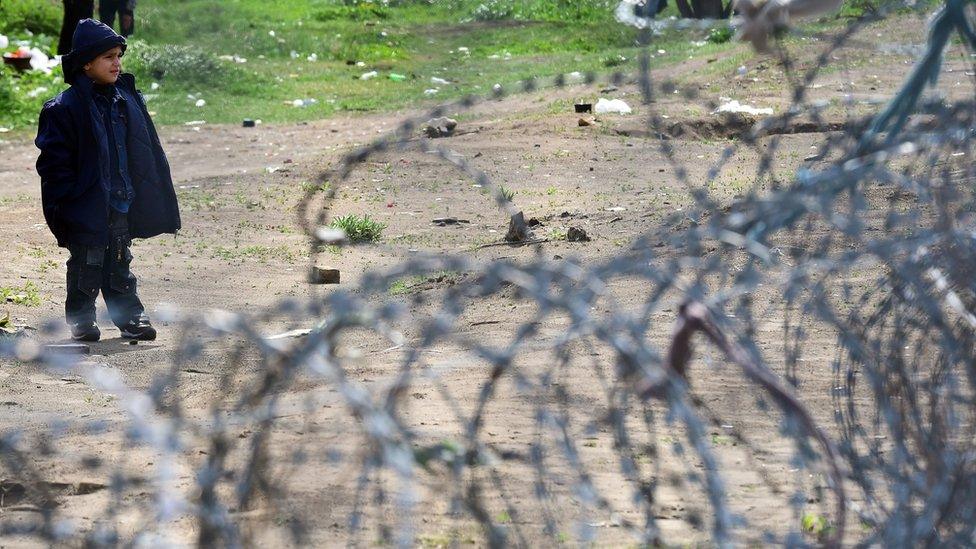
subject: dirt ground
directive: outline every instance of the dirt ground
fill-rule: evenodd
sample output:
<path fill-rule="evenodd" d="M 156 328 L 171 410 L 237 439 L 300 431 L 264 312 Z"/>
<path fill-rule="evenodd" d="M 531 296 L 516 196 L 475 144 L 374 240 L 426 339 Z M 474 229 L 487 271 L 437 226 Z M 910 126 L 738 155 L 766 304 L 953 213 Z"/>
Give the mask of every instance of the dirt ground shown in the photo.
<path fill-rule="evenodd" d="M 317 263 L 341 270 L 341 289 L 354 292 L 365 273 L 390 268 L 421 252 L 461 253 L 478 262 L 575 256 L 585 266 L 615 257 L 636 237 L 692 203 L 688 188 L 644 128 L 644 116 L 655 111 L 672 130 L 676 164 L 685 167 L 691 188 L 699 185 L 726 147 L 740 144 L 741 126 L 717 123 L 711 105 L 724 96 L 781 113 L 791 98 L 784 75 L 771 58 L 749 56 L 743 72 L 727 59 L 698 58 L 654 74 L 659 83 L 670 79 L 696 96 L 660 93 L 653 105 L 641 105 L 635 83 L 601 94 L 601 85 L 519 94 L 459 113 L 459 135 L 438 141 L 515 193 L 514 204 L 541 223 L 534 235 L 547 240 L 534 246 L 499 247 L 508 219 L 473 181 L 417 147 L 389 152 L 368 162 L 339 185 L 333 214 L 366 214 L 387 224 L 381 244 L 321 253 Z M 220 309 L 256 315 L 287 297 L 303 300 L 334 289 L 308 286 L 309 246 L 298 226 L 296 208 L 307 187 L 343 154 L 390 131 L 408 112 L 335 118 L 292 125 L 167 127 L 160 130 L 181 202 L 182 232 L 135 243 L 133 250 L 140 294 L 161 333 L 157 342 L 128 345 L 99 308 L 103 340 L 91 346 L 90 360 L 116 370 L 128 386 L 144 391 L 169 370 L 183 334 L 161 312 L 173 307 L 191 314 Z M 178 487 L 189 488 L 205 453 L 167 458 L 125 446 L 120 429 L 127 415 L 114 396 L 96 390 L 77 375 L 45 371 L 29 363 L 0 361 L 0 433 L 19 429 L 28 441 L 63 421 L 76 424 L 102 420 L 108 429 L 96 435 L 70 426 L 57 444 L 63 459 L 38 457 L 38 468 L 49 481 L 62 483 L 61 511 L 87 530 L 113 500 L 106 489 L 79 490 L 79 482 L 102 487 L 110 482 L 78 465 L 83 456 L 97 456 L 135 476 L 147 476 L 157 460 L 169 459 Z M 741 542 L 762 543 L 762 533 L 796 530 L 799 519 L 788 504 L 790 485 L 818 481 L 794 478 L 790 442 L 778 433 L 779 415 L 755 408 L 755 389 L 734 371 L 714 363 L 707 352 L 695 365 L 694 395 L 761 451 L 750 451 L 717 426 L 712 436 L 732 509 L 749 521 L 735 532 Z M 0 305 L 16 323 L 37 329 L 30 337 L 53 342 L 65 336 L 41 331 L 47 321 L 61 322 L 66 251 L 56 247 L 41 214 L 39 181 L 33 167 L 37 151 L 26 138 L 0 144 L 0 241 L 4 242 L 0 286 L 37 285 L 41 306 Z M 910 49 L 923 41 L 923 21 L 904 18 L 864 30 L 854 46 L 837 51 L 833 65 L 808 89 L 812 100 L 828 101 L 827 122 L 841 125 L 849 115 L 871 112 L 892 93 L 910 69 Z M 433 380 L 421 377 L 410 389 L 415 402 L 406 415 L 411 425 L 423 426 L 431 441 L 452 439 L 461 428 L 453 406 L 470 411 L 491 367 L 464 347 L 447 345 L 430 349 L 428 363 L 455 400 L 446 400 Z M 320 381 L 299 382 L 282 395 L 274 446 L 282 452 L 304 445 L 356 456 L 358 420 L 349 415 L 335 389 Z M 304 509 L 311 542 L 317 545 L 346 544 L 358 470 L 346 461 L 325 461 L 281 471 L 288 509 Z M 591 477 L 619 514 L 588 519 L 599 546 L 636 543 L 620 521 L 641 520 L 632 498 L 636 486 L 623 481 L 610 432 L 585 433 L 573 426 Z M 457 518 L 450 507 L 450 471 L 433 469 L 424 479 L 415 521 L 419 543 L 434 547 L 458 541 L 483 546 L 485 537 L 473 520 Z M 660 481 L 655 513 L 668 543 L 708 543 L 710 506 L 699 488 Z M 506 378 L 486 414 L 485 429 L 501 449 L 526 453 L 534 439 L 536 402 Z M 221 373 L 230 368 L 231 342 L 208 343 L 200 358 L 179 368 L 185 382 L 178 400 L 188 418 L 208 418 Z M 533 315 L 534 306 L 514 297 L 472 302 L 461 319 L 465 336 L 502 345 Z M 803 400 L 823 426 L 832 426 L 830 362 L 835 353 L 832 332 L 814 333 L 801 372 Z M 416 327 L 435 313 L 439 295 L 464 274 L 445 273 L 425 280 L 410 280 L 395 292 L 363 296 L 373 304 L 385 300 L 408 304 L 411 320 L 398 327 L 410 342 L 420 335 Z M 395 378 L 400 357 L 389 341 L 365 335 L 348 343 L 359 352 L 348 375 L 376 395 Z M 505 470 L 504 485 L 521 513 L 500 519 L 518 525 L 531 546 L 543 544 L 543 512 L 532 498 L 533 468 L 526 466 Z M 564 369 L 559 379 L 576 414 L 584 418 L 606 412 L 605 394 L 589 360 Z M 773 171 L 785 182 L 832 128 L 803 127 L 799 133 L 763 138 L 780 143 Z M 708 190 L 720 201 L 731 201 L 754 185 L 758 151 L 742 146 Z M 565 322 L 548 318 L 518 360 L 529 376 L 545 370 Z M 624 98 L 636 114 L 599 116 L 593 126 L 579 126 L 573 99 Z M 285 544 L 284 510 L 249 510 L 256 541 Z M 566 526 L 586 507 L 568 488 L 573 470 L 554 461 L 552 468 L 567 481 L 549 486 Z M 972 93 L 971 65 L 949 55 L 940 86 L 947 95 Z M 774 302 L 762 336 L 773 370 L 782 371 L 782 316 Z M 655 479 L 703 466 L 668 451 L 653 461 Z M 620 280 L 610 288 L 623 308 L 639 306 L 645 289 L 637 281 Z M 0 502 L 0 520 L 29 520 L 37 508 Z M 193 541 L 197 526 L 184 516 L 168 530 L 177 542 Z M 311 326 L 312 317 L 262 323 L 268 333 Z M 828 44 L 812 35 L 796 53 L 807 63 Z M 128 511 L 117 520 L 130 531 L 155 518 Z M 666 444 L 682 435 L 659 420 L 659 432 L 647 434 Z M 376 505 L 366 520 L 397 522 L 389 506 Z M 584 228 L 591 242 L 568 242 L 563 237 L 570 227 Z M 254 353 L 245 353 L 234 366 L 251 372 L 259 362 Z M 1 547 L 32 545 L 26 537 L 0 538 Z M 381 542 L 376 530 L 368 530 L 357 541 L 367 545 Z M 597 349 L 593 360 L 611 369 L 611 354 Z M 431 222 L 445 216 L 466 221 L 443 227 Z M 663 309 L 659 319 L 663 327 L 673 320 L 674 309 Z M 568 529 L 556 538 L 574 545 L 577 533 Z M 130 504 L 149 497 L 138 490 L 123 497 Z M 242 445 L 251 433 L 241 428 Z"/>

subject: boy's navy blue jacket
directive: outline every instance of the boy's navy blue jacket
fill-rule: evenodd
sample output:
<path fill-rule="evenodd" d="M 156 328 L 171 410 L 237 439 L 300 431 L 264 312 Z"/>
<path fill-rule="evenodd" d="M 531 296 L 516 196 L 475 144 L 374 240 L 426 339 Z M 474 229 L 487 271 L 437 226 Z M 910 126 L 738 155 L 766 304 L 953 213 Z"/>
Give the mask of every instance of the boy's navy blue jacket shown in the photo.
<path fill-rule="evenodd" d="M 45 218 L 59 245 L 107 246 L 109 242 L 109 194 L 111 183 L 108 137 L 103 124 L 94 122 L 100 115 L 92 97 L 93 81 L 79 74 L 69 88 L 45 104 L 40 114 L 38 134 L 34 144 L 41 150 L 36 169 L 42 180 L 42 204 Z M 128 126 L 126 147 L 129 161 L 130 176 L 135 196 L 128 213 L 130 237 L 146 238 L 165 233 L 175 233 L 181 226 L 177 202 L 168 163 L 142 97 L 136 89 L 132 74 L 121 74 L 115 85 L 123 98 Z"/>

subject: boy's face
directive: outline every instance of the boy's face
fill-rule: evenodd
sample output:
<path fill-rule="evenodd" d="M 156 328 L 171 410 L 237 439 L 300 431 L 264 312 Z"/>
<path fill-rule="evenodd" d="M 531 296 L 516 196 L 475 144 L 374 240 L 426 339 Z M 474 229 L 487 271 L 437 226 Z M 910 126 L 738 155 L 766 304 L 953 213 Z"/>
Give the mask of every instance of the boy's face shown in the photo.
<path fill-rule="evenodd" d="M 117 46 L 100 54 L 93 60 L 83 67 L 84 73 L 96 83 L 106 85 L 115 83 L 118 78 L 121 71 L 121 63 L 122 51 L 121 47 Z"/>

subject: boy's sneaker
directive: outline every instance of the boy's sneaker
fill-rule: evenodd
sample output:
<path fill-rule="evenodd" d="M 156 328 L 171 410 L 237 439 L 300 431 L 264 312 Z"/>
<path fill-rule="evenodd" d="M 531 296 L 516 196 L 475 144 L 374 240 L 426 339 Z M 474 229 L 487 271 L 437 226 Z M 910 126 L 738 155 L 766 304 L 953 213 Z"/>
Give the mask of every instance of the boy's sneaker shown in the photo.
<path fill-rule="evenodd" d="M 132 320 L 124 326 L 120 327 L 121 337 L 129 339 L 148 341 L 156 340 L 157 333 L 147 317 L 141 316 Z"/>
<path fill-rule="evenodd" d="M 76 341 L 89 342 L 97 342 L 100 338 L 100 331 L 95 322 L 81 322 L 70 324 L 71 338 Z"/>

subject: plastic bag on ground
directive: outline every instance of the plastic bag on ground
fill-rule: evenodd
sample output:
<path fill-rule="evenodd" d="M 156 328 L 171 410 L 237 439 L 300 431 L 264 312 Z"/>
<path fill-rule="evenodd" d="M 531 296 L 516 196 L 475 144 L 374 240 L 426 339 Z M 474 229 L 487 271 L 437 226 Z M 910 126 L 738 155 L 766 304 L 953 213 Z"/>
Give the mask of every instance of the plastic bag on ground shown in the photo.
<path fill-rule="evenodd" d="M 596 114 L 609 114 L 613 113 L 622 114 L 628 114 L 632 113 L 632 109 L 627 103 L 620 99 L 608 100 L 604 98 L 600 98 L 593 109 Z"/>

